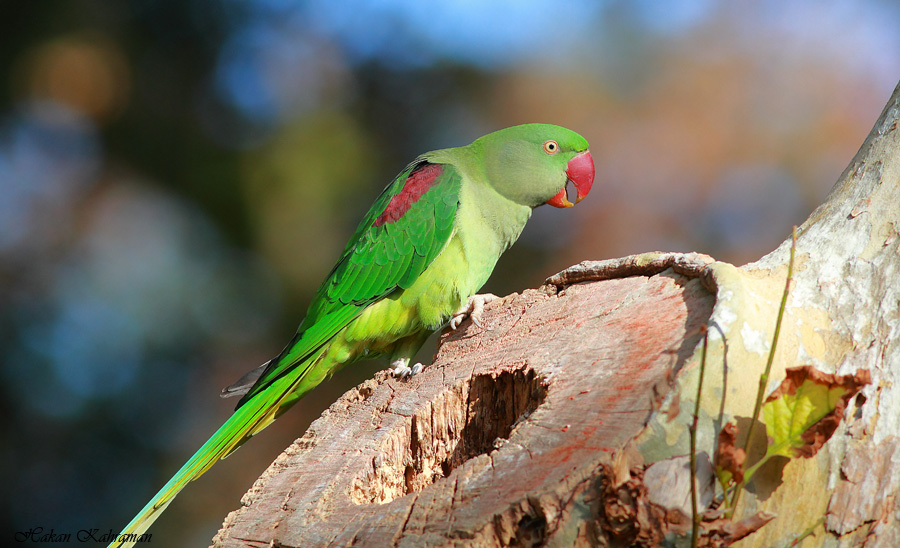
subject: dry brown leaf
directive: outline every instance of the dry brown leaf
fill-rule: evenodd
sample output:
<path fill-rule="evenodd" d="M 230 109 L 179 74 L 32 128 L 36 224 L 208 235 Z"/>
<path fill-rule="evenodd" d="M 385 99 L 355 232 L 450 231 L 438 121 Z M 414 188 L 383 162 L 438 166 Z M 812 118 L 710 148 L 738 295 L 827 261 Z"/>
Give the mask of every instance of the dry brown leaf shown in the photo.
<path fill-rule="evenodd" d="M 723 428 L 720 432 L 718 438 L 718 442 L 715 455 L 715 463 L 718 469 L 730 473 L 737 483 L 743 482 L 744 470 L 744 465 L 746 458 L 746 452 L 741 448 L 736 447 L 736 440 L 738 429 L 735 423 L 729 422 Z"/>
<path fill-rule="evenodd" d="M 733 543 L 753 533 L 775 518 L 776 514 L 763 511 L 736 522 L 731 519 L 724 518 L 708 522 L 704 522 L 700 525 L 704 531 L 704 537 L 701 542 L 700 546 L 729 546 Z"/>

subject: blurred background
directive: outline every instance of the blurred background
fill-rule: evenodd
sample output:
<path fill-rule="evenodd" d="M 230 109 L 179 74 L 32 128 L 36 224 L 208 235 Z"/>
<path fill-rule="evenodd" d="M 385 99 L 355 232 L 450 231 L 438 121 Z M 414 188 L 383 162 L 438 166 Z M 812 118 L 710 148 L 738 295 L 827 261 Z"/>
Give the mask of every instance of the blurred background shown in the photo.
<path fill-rule="evenodd" d="M 558 123 L 584 134 L 591 143 L 598 174 L 591 197 L 572 210 L 538 209 L 518 244 L 503 257 L 486 289 L 501 295 L 539 285 L 545 277 L 573 263 L 655 250 L 704 252 L 739 265 L 771 251 L 821 202 L 868 133 L 900 76 L 900 7 L 896 1 L 778 2 L 632 1 L 490 2 L 219 0 L 44 0 L 6 9 L 0 25 L 0 331 L 2 541 L 36 526 L 59 533 L 91 528 L 119 530 L 231 412 L 235 401 L 218 398 L 220 388 L 277 353 L 295 330 L 313 293 L 379 190 L 419 152 L 463 144 L 500 127 L 534 121 Z M 346 369 L 259 436 L 182 493 L 151 531 L 159 546 L 205 546 L 258 474 L 338 396 L 386 364 L 366 363 Z"/>

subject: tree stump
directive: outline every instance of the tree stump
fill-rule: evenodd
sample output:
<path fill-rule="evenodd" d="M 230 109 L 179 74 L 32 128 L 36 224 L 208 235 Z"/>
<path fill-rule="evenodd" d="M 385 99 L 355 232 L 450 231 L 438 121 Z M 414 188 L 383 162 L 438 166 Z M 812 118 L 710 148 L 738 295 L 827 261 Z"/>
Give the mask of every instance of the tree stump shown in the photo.
<path fill-rule="evenodd" d="M 458 333 L 445 333 L 434 364 L 408 381 L 397 381 L 384 372 L 345 394 L 265 472 L 242 501 L 244 507 L 230 515 L 214 542 L 214 547 L 280 546 L 533 546 L 552 541 L 570 545 L 576 538 L 606 534 L 589 530 L 596 526 L 630 539 L 645 533 L 636 528 L 618 532 L 617 524 L 597 521 L 605 485 L 603 471 L 613 465 L 613 455 L 643 428 L 650 414 L 669 390 L 672 376 L 693 352 L 713 305 L 712 295 L 696 280 L 668 271 L 649 277 L 636 277 L 530 290 L 488 304 L 481 329 L 468 321 Z"/>

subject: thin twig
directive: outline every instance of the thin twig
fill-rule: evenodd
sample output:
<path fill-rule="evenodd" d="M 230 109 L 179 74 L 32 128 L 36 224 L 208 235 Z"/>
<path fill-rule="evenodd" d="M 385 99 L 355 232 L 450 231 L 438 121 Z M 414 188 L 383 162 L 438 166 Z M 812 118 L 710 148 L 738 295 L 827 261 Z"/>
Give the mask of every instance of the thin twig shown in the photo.
<path fill-rule="evenodd" d="M 807 537 L 813 534 L 818 527 L 822 525 L 826 521 L 824 516 L 819 519 L 802 533 L 795 538 L 788 547 L 793 547 L 797 546 Z"/>
<path fill-rule="evenodd" d="M 792 278 L 797 238 L 797 229 L 795 225 L 792 230 L 792 242 L 786 283 L 777 317 L 773 338 L 764 373 L 760 376 L 757 396 L 753 413 L 750 421 L 744 446 L 745 455 L 749 455 L 750 445 L 758 418 L 760 413 L 772 366 L 779 336 Z M 735 490 L 729 510 L 733 513 L 737 506 L 743 486 L 748 478 L 745 473 L 744 480 L 736 485 Z"/>
<path fill-rule="evenodd" d="M 689 430 L 690 442 L 690 469 L 691 491 L 692 519 L 692 529 L 691 548 L 697 548 L 699 540 L 699 535 L 700 515 L 698 509 L 697 478 L 696 463 L 696 441 L 701 398 L 707 353 L 708 341 L 708 329 L 703 325 L 703 346 L 701 356 L 698 385 L 692 421 L 692 425 Z"/>

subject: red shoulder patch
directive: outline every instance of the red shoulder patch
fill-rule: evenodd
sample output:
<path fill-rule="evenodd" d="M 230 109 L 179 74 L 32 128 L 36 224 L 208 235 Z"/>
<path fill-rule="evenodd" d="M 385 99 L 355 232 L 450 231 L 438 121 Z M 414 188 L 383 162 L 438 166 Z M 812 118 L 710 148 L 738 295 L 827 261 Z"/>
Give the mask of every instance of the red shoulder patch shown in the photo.
<path fill-rule="evenodd" d="M 420 199 L 422 195 L 432 187 L 444 169 L 440 164 L 425 163 L 415 169 L 407 178 L 401 191 L 391 199 L 382 214 L 377 217 L 374 223 L 376 227 L 397 221 Z"/>

